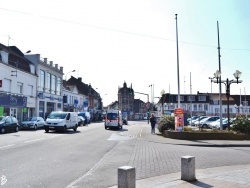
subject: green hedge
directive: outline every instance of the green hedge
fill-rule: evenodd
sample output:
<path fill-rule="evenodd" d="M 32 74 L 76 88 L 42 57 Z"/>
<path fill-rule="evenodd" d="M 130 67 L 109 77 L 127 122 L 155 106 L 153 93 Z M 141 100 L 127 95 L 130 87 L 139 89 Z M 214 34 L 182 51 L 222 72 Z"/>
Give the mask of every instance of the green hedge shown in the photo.
<path fill-rule="evenodd" d="M 239 116 L 236 118 L 237 119 L 233 121 L 231 126 L 233 131 L 237 132 L 238 133 L 250 134 L 250 121 L 248 117 L 244 116 Z"/>
<path fill-rule="evenodd" d="M 160 133 L 164 133 L 165 130 L 174 130 L 175 128 L 175 118 L 171 116 L 165 115 L 161 117 L 158 123 L 158 129 Z"/>

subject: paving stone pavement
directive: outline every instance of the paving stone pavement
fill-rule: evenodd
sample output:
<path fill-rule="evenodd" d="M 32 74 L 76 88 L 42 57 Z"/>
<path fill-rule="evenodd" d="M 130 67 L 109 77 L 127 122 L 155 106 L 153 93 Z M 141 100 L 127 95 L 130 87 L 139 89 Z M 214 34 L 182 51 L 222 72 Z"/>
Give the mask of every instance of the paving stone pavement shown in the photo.
<path fill-rule="evenodd" d="M 136 144 L 128 166 L 132 166 L 136 168 L 136 187 L 154 187 L 158 188 L 169 187 L 245 187 L 250 187 L 250 141 L 210 140 L 191 141 L 185 140 L 179 140 L 164 138 L 156 131 L 156 135 L 150 134 L 150 126 L 146 123 L 140 127 L 140 133 L 138 136 Z M 188 182 L 181 180 L 181 176 L 180 172 L 181 168 L 181 157 L 186 155 L 195 156 L 196 174 L 197 181 L 193 182 Z"/>

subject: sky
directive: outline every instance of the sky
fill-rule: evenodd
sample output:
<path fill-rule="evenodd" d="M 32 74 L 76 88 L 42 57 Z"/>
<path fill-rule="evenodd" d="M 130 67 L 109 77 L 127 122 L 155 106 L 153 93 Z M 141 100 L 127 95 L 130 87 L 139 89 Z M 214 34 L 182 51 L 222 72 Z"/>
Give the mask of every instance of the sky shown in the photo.
<path fill-rule="evenodd" d="M 11 46 L 16 46 L 24 53 L 30 49 L 32 54 L 39 54 L 53 63 L 64 67 L 64 73 L 68 73 L 67 76 L 81 77 L 83 82 L 92 86 L 101 95 L 105 106 L 118 99 L 118 89 L 125 81 L 128 86 L 132 85 L 135 92 L 149 94 L 149 101 L 154 96 L 154 102 L 157 102 L 163 91 L 167 93 L 178 94 L 178 87 L 181 94 L 194 94 L 198 92 L 213 93 L 219 92 L 219 84 L 211 83 L 210 79 L 219 67 L 218 44 L 218 35 L 220 43 L 220 60 L 222 80 L 234 79 L 233 73 L 237 70 L 242 72 L 240 84 L 231 84 L 231 94 L 250 95 L 250 67 L 250 0 L 130 0 L 16 0 L 0 0 L 0 13 L 1 17 L 0 32 L 0 43 Z M 135 93 L 135 99 L 140 99 L 147 102 L 147 95 Z M 225 87 L 222 83 L 222 93 L 225 93 Z M 177 43 L 178 47 L 179 61 L 177 61 Z"/>

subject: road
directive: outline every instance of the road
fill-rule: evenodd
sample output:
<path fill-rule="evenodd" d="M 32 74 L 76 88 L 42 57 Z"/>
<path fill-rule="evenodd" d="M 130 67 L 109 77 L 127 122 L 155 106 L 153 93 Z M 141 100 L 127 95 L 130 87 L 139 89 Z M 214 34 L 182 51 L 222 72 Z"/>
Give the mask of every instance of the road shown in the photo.
<path fill-rule="evenodd" d="M 0 187 L 21 188 L 31 187 L 42 188 L 59 188 L 92 187 L 90 188 L 110 187 L 117 184 L 117 168 L 123 166 L 131 166 L 136 167 L 136 178 L 141 179 L 180 171 L 180 158 L 184 155 L 191 155 L 196 157 L 196 168 L 202 169 L 219 166 L 246 164 L 250 164 L 250 148 L 199 147 L 170 144 L 165 141 L 167 139 L 157 135 L 150 135 L 150 127 L 145 120 L 141 122 L 132 121 L 127 126 L 123 126 L 123 130 L 105 130 L 102 122 L 100 123 L 93 123 L 88 126 L 81 127 L 75 132 L 69 129 L 66 133 L 50 132 L 45 134 L 44 130 L 30 131 L 22 131 L 0 135 L 0 178 L 6 180 Z"/>

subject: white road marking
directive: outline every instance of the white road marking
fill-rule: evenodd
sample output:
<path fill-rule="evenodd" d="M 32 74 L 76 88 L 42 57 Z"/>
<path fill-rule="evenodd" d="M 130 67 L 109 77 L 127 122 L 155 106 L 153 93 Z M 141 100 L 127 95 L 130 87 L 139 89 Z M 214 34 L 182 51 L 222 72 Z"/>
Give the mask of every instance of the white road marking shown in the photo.
<path fill-rule="evenodd" d="M 41 138 L 39 139 L 32 140 L 28 141 L 23 142 L 25 143 L 36 142 L 37 141 L 44 140 L 46 138 Z"/>
<path fill-rule="evenodd" d="M 3 148 L 5 148 L 10 147 L 16 145 L 14 144 L 10 144 L 12 145 L 8 145 L 0 147 L 0 149 Z"/>

